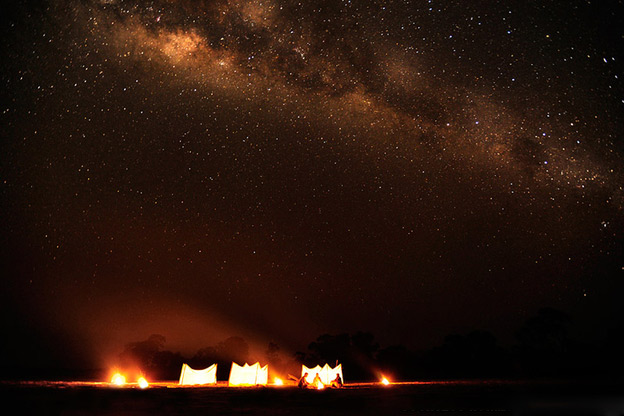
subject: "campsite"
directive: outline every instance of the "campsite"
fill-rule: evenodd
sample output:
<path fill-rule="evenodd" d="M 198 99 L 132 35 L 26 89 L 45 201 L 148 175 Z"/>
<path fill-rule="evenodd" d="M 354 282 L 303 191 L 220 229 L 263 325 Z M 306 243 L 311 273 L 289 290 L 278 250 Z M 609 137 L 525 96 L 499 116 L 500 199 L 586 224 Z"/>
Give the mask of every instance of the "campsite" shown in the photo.
<path fill-rule="evenodd" d="M 179 380 L 157 381 L 149 382 L 142 376 L 135 380 L 116 372 L 109 381 L 0 381 L 0 390 L 7 406 L 19 409 L 24 414 L 169 415 L 202 414 L 235 414 L 258 415 L 270 414 L 325 415 L 355 414 L 360 415 L 399 414 L 429 415 L 433 413 L 487 415 L 494 413 L 526 416 L 546 414 L 552 415 L 619 414 L 624 408 L 620 385 L 611 381 L 549 380 L 501 380 L 391 381 L 384 377 L 378 382 L 349 382 L 336 386 L 330 381 L 335 378 L 344 379 L 342 364 L 332 367 L 327 364 L 310 368 L 302 364 L 300 378 L 289 375 L 287 380 L 276 378 L 268 380 L 269 366 L 258 363 L 240 365 L 232 361 L 228 380 L 217 380 L 217 363 L 200 370 L 183 363 Z M 306 380 L 302 388 L 301 380 Z"/>

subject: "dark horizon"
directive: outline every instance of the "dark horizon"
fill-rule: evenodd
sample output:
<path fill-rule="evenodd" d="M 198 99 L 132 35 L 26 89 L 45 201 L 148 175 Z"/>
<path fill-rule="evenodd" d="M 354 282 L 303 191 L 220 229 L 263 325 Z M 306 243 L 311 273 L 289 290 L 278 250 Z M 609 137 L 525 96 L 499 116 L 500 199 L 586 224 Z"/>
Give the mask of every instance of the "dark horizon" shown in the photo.
<path fill-rule="evenodd" d="M 412 351 L 427 351 L 444 344 L 446 335 L 488 331 L 506 348 L 516 344 L 516 331 L 546 306 L 573 317 L 573 340 L 600 348 L 620 328 L 624 290 L 623 209 L 624 92 L 622 2 L 484 2 L 476 5 L 458 1 L 255 1 L 125 0 L 25 0 L 12 3 L 1 19 L 1 80 L 4 92 L 0 114 L 0 268 L 1 331 L 0 368 L 106 368 L 128 344 L 159 334 L 167 338 L 166 349 L 187 356 L 236 335 L 261 354 L 271 341 L 288 357 L 305 350 L 321 334 L 371 333 L 382 347 L 402 346 Z"/>
<path fill-rule="evenodd" d="M 343 373 L 349 382 L 379 382 L 384 376 L 396 382 L 450 380 L 502 380 L 517 381 L 542 380 L 597 381 L 604 382 L 621 380 L 624 361 L 620 353 L 624 343 L 624 321 L 620 320 L 617 326 L 609 328 L 605 338 L 591 343 L 579 337 L 578 322 L 570 314 L 551 308 L 542 308 L 515 331 L 515 342 L 511 345 L 502 345 L 494 333 L 480 329 L 474 329 L 469 332 L 448 334 L 440 344 L 419 350 L 413 350 L 402 345 L 382 345 L 371 332 L 361 332 L 320 335 L 304 349 L 293 354 L 270 341 L 263 351 L 247 342 L 244 337 L 232 336 L 212 346 L 204 346 L 191 355 L 169 350 L 165 336 L 153 333 L 145 339 L 129 342 L 105 368 L 32 367 L 30 357 L 0 368 L 0 381 L 39 380 L 107 381 L 116 371 L 133 377 L 139 374 L 147 377 L 151 382 L 177 380 L 183 362 L 198 370 L 217 363 L 217 380 L 227 381 L 231 362 L 240 364 L 258 362 L 262 365 L 269 365 L 269 378 L 298 376 L 302 364 L 309 367 L 342 364 Z M 59 361 L 52 359 L 57 366 Z"/>

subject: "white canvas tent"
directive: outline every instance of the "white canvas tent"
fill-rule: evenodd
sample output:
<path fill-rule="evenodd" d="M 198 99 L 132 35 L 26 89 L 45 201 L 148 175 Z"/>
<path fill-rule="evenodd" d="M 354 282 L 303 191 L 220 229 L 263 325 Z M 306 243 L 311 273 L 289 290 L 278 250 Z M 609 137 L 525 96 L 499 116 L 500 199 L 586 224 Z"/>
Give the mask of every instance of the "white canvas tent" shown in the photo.
<path fill-rule="evenodd" d="M 261 368 L 259 363 L 257 362 L 251 366 L 246 363 L 243 367 L 233 362 L 232 365 L 229 380 L 229 386 L 244 386 L 267 385 L 268 381 L 268 364 Z"/>
<path fill-rule="evenodd" d="M 179 384 L 182 385 L 191 385 L 214 384 L 217 382 L 216 377 L 217 364 L 214 364 L 206 368 L 201 370 L 197 370 L 192 368 L 185 363 L 182 367 Z"/>
<path fill-rule="evenodd" d="M 342 370 L 342 365 L 340 364 L 333 368 L 329 367 L 327 363 L 323 367 L 317 366 L 313 368 L 309 368 L 302 364 L 302 369 L 301 376 L 303 376 L 307 373 L 306 379 L 308 383 L 312 383 L 314 379 L 316 374 L 318 373 L 320 377 L 323 384 L 328 385 L 336 378 L 336 375 L 340 375 L 340 379 L 344 381 Z"/>

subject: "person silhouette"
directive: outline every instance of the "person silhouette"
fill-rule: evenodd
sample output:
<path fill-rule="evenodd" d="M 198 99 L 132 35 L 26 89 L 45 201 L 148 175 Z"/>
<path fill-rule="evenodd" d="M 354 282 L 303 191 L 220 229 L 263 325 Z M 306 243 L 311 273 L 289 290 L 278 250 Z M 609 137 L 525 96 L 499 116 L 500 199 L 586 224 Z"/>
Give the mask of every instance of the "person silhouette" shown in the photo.
<path fill-rule="evenodd" d="M 319 373 L 316 373 L 312 383 L 310 384 L 316 388 L 320 388 L 324 387 L 324 385 L 320 377 Z"/>
<path fill-rule="evenodd" d="M 299 388 L 306 388 L 309 384 L 307 380 L 308 373 L 307 372 L 299 379 L 297 384 Z"/>
<path fill-rule="evenodd" d="M 334 388 L 342 388 L 343 386 L 343 384 L 340 374 L 336 374 L 336 378 L 335 379 L 331 381 L 331 387 Z"/>

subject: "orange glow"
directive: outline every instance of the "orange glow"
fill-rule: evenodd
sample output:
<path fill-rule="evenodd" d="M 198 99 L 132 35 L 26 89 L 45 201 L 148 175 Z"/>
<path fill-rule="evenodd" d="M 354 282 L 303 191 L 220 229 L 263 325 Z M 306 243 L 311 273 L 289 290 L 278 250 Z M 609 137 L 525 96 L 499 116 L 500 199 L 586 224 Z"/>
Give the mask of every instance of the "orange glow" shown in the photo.
<path fill-rule="evenodd" d="M 319 382 L 317 385 L 317 389 L 320 390 L 321 390 L 325 387 L 323 383 Z"/>
<path fill-rule="evenodd" d="M 381 381 L 382 384 L 384 385 L 388 385 L 390 384 L 389 380 L 385 377 L 383 377 Z"/>
<path fill-rule="evenodd" d="M 126 382 L 126 377 L 123 375 L 119 373 L 115 373 L 112 377 L 111 379 L 111 383 L 115 385 L 120 386 L 124 385 Z"/>
<path fill-rule="evenodd" d="M 275 377 L 274 381 L 274 385 L 282 386 L 284 384 L 282 379 L 281 379 L 277 377 Z"/>
<path fill-rule="evenodd" d="M 140 377 L 138 380 L 138 386 L 143 389 L 148 387 L 150 385 L 144 377 Z"/>

